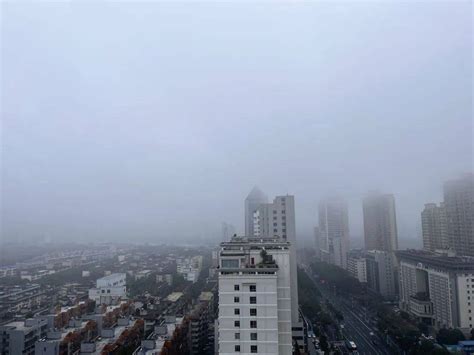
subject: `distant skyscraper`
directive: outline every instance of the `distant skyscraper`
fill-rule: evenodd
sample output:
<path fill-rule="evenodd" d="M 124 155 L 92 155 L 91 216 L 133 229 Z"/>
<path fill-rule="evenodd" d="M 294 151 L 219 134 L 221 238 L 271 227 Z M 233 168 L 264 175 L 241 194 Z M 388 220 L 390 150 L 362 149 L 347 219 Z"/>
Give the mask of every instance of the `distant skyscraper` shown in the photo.
<path fill-rule="evenodd" d="M 434 251 L 438 249 L 446 249 L 449 247 L 447 238 L 446 213 L 443 202 L 438 206 L 434 203 L 427 203 L 421 214 L 422 222 L 423 248 L 428 251 Z"/>
<path fill-rule="evenodd" d="M 394 196 L 390 194 L 371 193 L 363 201 L 364 228 L 365 246 L 366 250 L 379 250 L 393 252 L 398 249 L 398 241 L 396 217 L 395 203 Z"/>
<path fill-rule="evenodd" d="M 459 255 L 474 256 L 474 175 L 471 174 L 457 180 L 448 181 L 444 185 L 444 204 L 446 212 L 447 236 L 450 247 Z"/>
<path fill-rule="evenodd" d="M 343 268 L 347 268 L 347 253 L 349 249 L 349 235 L 348 210 L 346 202 L 339 198 L 332 198 L 321 201 L 319 205 L 319 223 L 320 245 L 323 251 L 329 255 L 329 262 L 334 264 Z"/>
<path fill-rule="evenodd" d="M 255 186 L 251 191 L 245 200 L 245 236 L 254 236 L 254 218 L 254 214 L 260 205 L 268 202 L 268 198 L 259 188 Z"/>

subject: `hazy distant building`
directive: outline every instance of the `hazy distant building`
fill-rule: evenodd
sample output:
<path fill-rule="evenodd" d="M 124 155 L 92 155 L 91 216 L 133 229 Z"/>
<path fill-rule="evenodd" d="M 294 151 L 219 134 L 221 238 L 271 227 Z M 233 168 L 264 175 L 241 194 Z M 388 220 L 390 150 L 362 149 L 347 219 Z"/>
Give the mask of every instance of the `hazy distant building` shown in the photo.
<path fill-rule="evenodd" d="M 379 250 L 392 252 L 398 249 L 398 239 L 396 217 L 395 203 L 394 196 L 389 194 L 370 193 L 363 201 L 364 228 L 365 246 L 365 250 Z"/>
<path fill-rule="evenodd" d="M 329 262 L 334 264 L 343 268 L 347 268 L 347 253 L 349 249 L 349 235 L 348 210 L 346 202 L 338 197 L 321 201 L 319 205 L 319 224 L 320 246 L 329 256 Z"/>
<path fill-rule="evenodd" d="M 444 185 L 444 203 L 446 215 L 447 236 L 450 247 L 459 255 L 465 255 L 474 256 L 474 175 L 471 174 L 457 180 L 448 181 Z"/>
<path fill-rule="evenodd" d="M 450 251 L 438 253 L 417 250 L 397 251 L 397 256 L 400 263 L 400 308 L 410 313 L 421 321 L 439 328 L 461 328 L 468 331 L 474 327 L 474 305 L 474 282 L 474 258 L 456 256 Z"/>
<path fill-rule="evenodd" d="M 292 318 L 291 297 L 290 244 L 280 238 L 262 238 L 235 237 L 226 243 L 221 243 L 220 264 L 218 271 L 219 292 L 218 353 L 224 355 L 247 353 L 292 355 Z"/>
<path fill-rule="evenodd" d="M 369 289 L 381 295 L 387 299 L 394 299 L 397 294 L 397 286 L 396 271 L 394 267 L 394 260 L 393 262 L 394 255 L 393 253 L 379 250 L 372 250 L 367 252 L 365 257 L 366 263 L 367 285 Z"/>
<path fill-rule="evenodd" d="M 321 258 L 321 251 L 320 253 L 321 246 L 321 242 L 320 231 L 318 226 L 317 226 L 313 228 L 314 232 L 314 239 L 315 247 L 316 257 L 319 261 Z"/>
<path fill-rule="evenodd" d="M 230 240 L 231 237 L 236 234 L 236 229 L 234 225 L 224 222 L 222 224 L 222 241 L 226 241 Z"/>
<path fill-rule="evenodd" d="M 254 236 L 254 213 L 260 205 L 268 202 L 268 198 L 259 188 L 255 186 L 251 191 L 245 200 L 245 236 Z"/>
<path fill-rule="evenodd" d="M 445 208 L 442 202 L 439 207 L 434 203 L 427 203 L 421 214 L 422 224 L 423 248 L 428 251 L 434 251 L 438 249 L 447 249 L 449 246 L 447 235 L 446 214 Z"/>

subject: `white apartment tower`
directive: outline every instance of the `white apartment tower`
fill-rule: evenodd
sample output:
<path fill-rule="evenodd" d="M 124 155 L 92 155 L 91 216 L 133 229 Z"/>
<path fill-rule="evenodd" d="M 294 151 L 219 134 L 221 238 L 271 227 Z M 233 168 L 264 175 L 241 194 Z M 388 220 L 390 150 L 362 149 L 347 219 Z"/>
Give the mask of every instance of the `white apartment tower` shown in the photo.
<path fill-rule="evenodd" d="M 248 195 L 245 201 L 245 236 L 254 236 L 254 214 L 260 205 L 268 202 L 268 198 L 259 188 L 255 186 Z"/>
<path fill-rule="evenodd" d="M 222 243 L 219 258 L 218 280 L 219 284 L 218 351 L 221 355 L 249 353 L 291 355 L 292 351 L 292 315 L 291 300 L 290 244 L 280 238 L 233 237 L 231 241 Z"/>
<path fill-rule="evenodd" d="M 347 253 L 349 249 L 349 234 L 348 211 L 347 205 L 345 201 L 339 198 L 331 198 L 320 201 L 319 208 L 319 227 L 320 247 L 323 253 L 328 255 L 329 259 L 329 262 L 345 269 L 347 268 Z"/>

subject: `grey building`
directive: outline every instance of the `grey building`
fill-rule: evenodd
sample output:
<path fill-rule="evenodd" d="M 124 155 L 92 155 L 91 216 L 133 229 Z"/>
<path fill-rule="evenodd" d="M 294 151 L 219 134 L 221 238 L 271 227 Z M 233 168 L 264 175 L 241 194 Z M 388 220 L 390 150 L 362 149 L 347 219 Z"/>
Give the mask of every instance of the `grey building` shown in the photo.
<path fill-rule="evenodd" d="M 423 249 L 429 251 L 434 251 L 438 249 L 446 249 L 449 247 L 447 235 L 446 212 L 443 202 L 438 206 L 434 203 L 427 203 L 421 214 L 423 243 Z"/>
<path fill-rule="evenodd" d="M 394 253 L 378 250 L 367 251 L 365 256 L 366 262 L 366 269 L 367 285 L 369 289 L 381 295 L 387 299 L 394 299 L 397 295 L 397 287 L 396 270 L 394 266 L 395 262 L 393 261 Z"/>
<path fill-rule="evenodd" d="M 469 174 L 462 178 L 449 181 L 444 184 L 444 203 L 446 215 L 447 235 L 450 247 L 459 255 L 465 255 L 474 256 L 474 174 Z"/>
<path fill-rule="evenodd" d="M 400 267 L 399 281 L 400 285 L 399 292 L 400 308 L 414 315 L 421 321 L 439 328 L 446 327 L 455 327 L 468 331 L 474 327 L 474 258 L 456 256 L 451 252 L 436 253 L 418 250 L 397 251 Z"/>
<path fill-rule="evenodd" d="M 364 232 L 365 246 L 366 250 L 379 250 L 392 252 L 398 249 L 398 238 L 396 218 L 395 201 L 394 196 L 390 194 L 370 193 L 363 201 Z"/>
<path fill-rule="evenodd" d="M 319 229 L 320 247 L 324 253 L 329 254 L 329 262 L 345 269 L 347 268 L 347 254 L 349 250 L 349 234 L 348 211 L 347 204 L 342 198 L 329 198 L 320 202 L 318 211 L 319 219 Z"/>
<path fill-rule="evenodd" d="M 0 354 L 17 355 L 31 355 L 35 354 L 35 343 L 46 336 L 48 328 L 48 321 L 44 318 L 36 318 L 32 319 L 28 319 L 24 321 L 16 321 L 0 326 Z"/>
<path fill-rule="evenodd" d="M 260 205 L 268 202 L 268 198 L 259 188 L 255 186 L 250 192 L 245 200 L 245 236 L 254 236 L 254 213 Z"/>

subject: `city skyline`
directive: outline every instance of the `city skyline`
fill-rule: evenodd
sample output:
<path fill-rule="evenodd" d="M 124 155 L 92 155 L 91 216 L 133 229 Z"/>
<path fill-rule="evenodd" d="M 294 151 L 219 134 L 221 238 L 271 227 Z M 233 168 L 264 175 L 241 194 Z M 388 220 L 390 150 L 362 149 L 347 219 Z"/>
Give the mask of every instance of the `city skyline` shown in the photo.
<path fill-rule="evenodd" d="M 241 200 L 255 184 L 270 194 L 290 194 L 296 197 L 297 236 L 312 238 L 319 200 L 328 194 L 342 195 L 348 202 L 351 237 L 363 236 L 361 199 L 367 191 L 377 189 L 396 195 L 399 238 L 421 242 L 421 225 L 419 215 L 425 203 L 442 200 L 442 183 L 472 170 L 471 44 L 471 8 L 469 3 L 359 3 L 231 4 L 109 3 L 30 3 L 2 2 L 2 211 L 1 242 L 33 240 L 71 241 L 132 240 L 147 242 L 186 242 L 220 238 L 222 220 L 236 226 L 238 235 L 244 232 Z"/>

